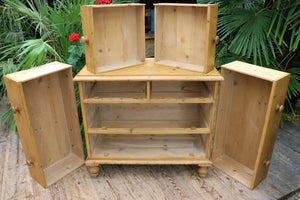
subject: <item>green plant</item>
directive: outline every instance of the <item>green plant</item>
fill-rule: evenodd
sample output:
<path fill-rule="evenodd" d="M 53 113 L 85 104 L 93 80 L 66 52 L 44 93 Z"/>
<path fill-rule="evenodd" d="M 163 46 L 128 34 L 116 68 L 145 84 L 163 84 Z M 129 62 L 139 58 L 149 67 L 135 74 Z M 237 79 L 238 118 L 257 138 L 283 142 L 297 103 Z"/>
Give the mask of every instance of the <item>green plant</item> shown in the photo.
<path fill-rule="evenodd" d="M 112 0 L 112 4 L 120 4 L 133 3 L 137 3 L 140 1 L 138 0 Z"/>
<path fill-rule="evenodd" d="M 74 33 L 69 37 L 69 41 L 73 44 L 69 46 L 68 51 L 70 54 L 70 55 L 67 60 L 67 63 L 72 65 L 73 67 L 73 73 L 76 74 L 82 69 L 85 64 L 85 53 L 83 44 L 79 42 L 79 34 Z"/>
<path fill-rule="evenodd" d="M 53 1 L 53 4 L 50 6 L 47 0 L 16 0 L 12 1 L 8 0 L 2 0 L 3 4 L 0 8 L 3 14 L 1 16 L 1 22 L 0 52 L 0 77 L 10 73 L 26 69 L 44 64 L 56 60 L 63 62 L 66 62 L 70 56 L 69 47 L 71 44 L 68 38 L 71 33 L 76 32 L 82 34 L 80 11 L 80 6 L 94 3 L 90 0 L 61 0 Z M 4 122 L 8 122 L 13 119 L 11 111 L 9 110 L 0 118 L 4 119 Z M 7 93 L 2 79 L 1 77 L 0 85 L 1 89 L 0 98 Z M 14 120 L 12 120 L 9 127 L 15 130 L 16 128 Z M 78 70 L 78 66 L 73 69 Z"/>
<path fill-rule="evenodd" d="M 223 64 L 230 62 L 234 60 L 238 60 L 263 66 L 291 73 L 291 77 L 286 100 L 286 107 L 294 113 L 293 107 L 291 101 L 293 98 L 297 97 L 300 91 L 300 69 L 293 66 L 294 61 L 299 61 L 300 53 L 298 48 L 300 37 L 300 1 L 279 0 L 275 1 L 261 1 L 257 0 L 253 1 L 247 0 L 240 1 L 220 0 L 198 0 L 197 3 L 211 3 L 219 5 L 218 34 L 220 37 L 220 42 L 217 47 L 216 52 L 216 63 L 218 67 Z"/>

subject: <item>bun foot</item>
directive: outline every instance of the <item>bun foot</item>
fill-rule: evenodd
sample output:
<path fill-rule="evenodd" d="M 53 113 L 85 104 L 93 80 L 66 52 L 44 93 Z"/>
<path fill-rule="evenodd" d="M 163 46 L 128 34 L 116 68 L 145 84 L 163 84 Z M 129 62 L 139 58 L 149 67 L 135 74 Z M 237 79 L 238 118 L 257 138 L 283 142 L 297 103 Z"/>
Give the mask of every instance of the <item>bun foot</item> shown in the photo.
<path fill-rule="evenodd" d="M 100 169 L 99 166 L 89 166 L 88 169 L 88 171 L 91 177 L 96 178 L 99 174 Z"/>
<path fill-rule="evenodd" d="M 201 178 L 207 177 L 206 176 L 208 172 L 208 167 L 206 166 L 199 166 L 198 173 Z"/>

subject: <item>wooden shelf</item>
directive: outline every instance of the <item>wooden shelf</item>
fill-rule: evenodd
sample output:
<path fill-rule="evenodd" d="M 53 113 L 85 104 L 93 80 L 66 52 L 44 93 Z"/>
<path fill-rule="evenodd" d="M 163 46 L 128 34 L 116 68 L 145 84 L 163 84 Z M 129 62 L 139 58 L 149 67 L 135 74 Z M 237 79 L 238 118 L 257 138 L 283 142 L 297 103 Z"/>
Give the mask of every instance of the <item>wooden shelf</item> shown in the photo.
<path fill-rule="evenodd" d="M 182 164 L 182 161 L 192 164 L 196 164 L 205 161 L 209 164 L 210 162 L 206 157 L 206 137 L 205 139 L 200 135 L 89 135 L 91 143 L 92 158 L 104 163 L 113 161 L 121 163 L 133 162 L 139 164 L 147 163 L 150 161 L 155 161 L 163 164 L 169 162 Z"/>
<path fill-rule="evenodd" d="M 214 87 L 214 82 L 185 81 L 134 81 L 130 82 L 126 81 L 118 81 L 114 82 L 108 81 L 101 81 L 97 82 L 86 82 L 83 86 L 83 103 L 214 103 L 213 93 Z"/>
<path fill-rule="evenodd" d="M 108 128 L 104 127 L 106 128 L 88 128 L 87 131 L 88 134 L 209 134 L 210 132 L 209 128 L 161 128 Z"/>
<path fill-rule="evenodd" d="M 214 103 L 214 100 L 211 98 L 200 97 L 198 98 L 170 98 L 150 99 L 144 99 L 124 98 L 91 98 L 85 99 L 84 98 L 83 103 L 89 104 L 87 103 L 95 104 L 99 103 L 100 104 L 110 104 L 129 103 L 183 103 L 181 104 L 188 103 Z"/>
<path fill-rule="evenodd" d="M 204 73 L 191 71 L 173 67 L 156 64 L 154 62 L 154 58 L 147 58 L 145 64 L 135 66 L 121 69 L 107 72 L 104 72 L 97 74 L 92 73 L 88 71 L 86 66 L 74 77 L 74 81 L 82 82 L 105 81 L 212 81 L 212 82 L 216 81 L 220 81 L 224 80 L 220 74 L 217 69 L 213 68 L 210 72 Z"/>
<path fill-rule="evenodd" d="M 205 112 L 210 111 L 212 104 L 84 104 L 86 112 L 87 126 L 87 131 L 90 133 L 99 133 L 119 131 L 115 133 L 134 133 L 138 134 L 142 133 L 157 134 L 160 132 L 169 134 L 176 133 L 188 134 L 186 133 L 204 134 L 209 133 L 210 116 Z"/>

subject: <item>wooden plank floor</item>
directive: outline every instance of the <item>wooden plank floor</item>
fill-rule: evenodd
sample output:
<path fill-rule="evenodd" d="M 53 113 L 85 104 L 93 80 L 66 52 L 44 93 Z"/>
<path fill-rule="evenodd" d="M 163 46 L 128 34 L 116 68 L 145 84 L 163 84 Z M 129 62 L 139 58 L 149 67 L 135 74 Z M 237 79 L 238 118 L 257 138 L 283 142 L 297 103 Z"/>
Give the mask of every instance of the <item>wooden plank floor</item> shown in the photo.
<path fill-rule="evenodd" d="M 206 178 L 202 179 L 196 173 L 197 166 L 158 166 L 118 165 L 104 165 L 100 167 L 101 173 L 96 179 L 90 177 L 85 166 L 81 167 L 47 189 L 43 188 L 31 178 L 26 164 L 24 155 L 20 141 L 16 133 L 11 133 L 6 137 L 0 134 L 0 200 L 15 199 L 46 200 L 50 199 L 61 200 L 73 200 L 82 199 L 91 200 L 101 199 L 132 200 L 137 199 L 148 200 L 163 200 L 168 199 L 172 200 L 183 199 L 199 200 L 222 199 L 226 200 L 269 199 L 277 199 L 300 187 L 300 128 L 290 123 L 286 123 L 283 129 L 279 130 L 268 176 L 253 192 L 215 168 L 211 167 Z M 2 104 L 1 110 L 5 110 Z"/>

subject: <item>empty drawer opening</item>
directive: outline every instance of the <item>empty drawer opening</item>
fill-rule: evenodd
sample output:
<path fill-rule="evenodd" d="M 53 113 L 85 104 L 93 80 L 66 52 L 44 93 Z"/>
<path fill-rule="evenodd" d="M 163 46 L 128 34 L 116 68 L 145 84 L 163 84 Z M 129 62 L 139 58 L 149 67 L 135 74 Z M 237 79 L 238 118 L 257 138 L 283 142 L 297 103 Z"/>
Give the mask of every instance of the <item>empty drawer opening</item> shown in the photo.
<path fill-rule="evenodd" d="M 205 159 L 206 155 L 207 139 L 208 139 L 207 135 L 132 135 L 128 134 L 124 135 L 112 134 L 108 135 L 98 134 L 93 135 L 89 135 L 90 144 L 92 157 L 96 159 L 111 160 L 163 160 L 167 159 L 168 160 L 172 159 L 179 160 L 198 160 Z"/>
<path fill-rule="evenodd" d="M 210 113 L 212 104 L 85 104 L 88 128 L 96 128 L 104 130 L 111 128 L 128 128 L 123 130 L 134 132 L 139 128 L 148 128 L 149 131 L 157 131 L 155 132 L 164 131 L 183 131 L 184 128 L 187 132 L 196 131 L 204 131 L 209 132 Z M 203 129 L 196 130 L 201 127 Z"/>
<path fill-rule="evenodd" d="M 182 99 L 189 98 L 211 98 L 213 97 L 214 87 L 215 82 L 191 81 L 154 81 L 152 82 L 151 93 L 151 98 L 156 98 L 160 99 L 167 98 L 178 98 Z"/>
<path fill-rule="evenodd" d="M 94 81 L 96 82 L 85 82 L 83 85 L 83 98 L 86 99 L 99 99 L 108 98 L 116 100 L 117 99 L 121 99 L 119 100 L 131 98 L 132 99 L 141 99 L 146 98 L 146 94 L 147 88 L 146 82 L 142 82 L 138 81 L 139 82 L 117 81 L 112 81 L 104 82 L 100 81 L 98 82 Z"/>

